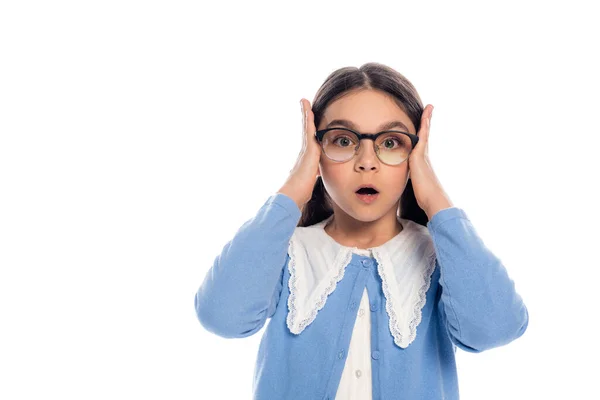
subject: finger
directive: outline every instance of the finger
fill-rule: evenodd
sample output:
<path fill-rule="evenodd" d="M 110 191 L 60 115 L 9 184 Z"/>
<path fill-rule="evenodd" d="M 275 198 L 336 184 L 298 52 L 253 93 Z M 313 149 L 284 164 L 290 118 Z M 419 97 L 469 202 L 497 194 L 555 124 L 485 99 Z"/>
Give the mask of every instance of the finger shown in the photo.
<path fill-rule="evenodd" d="M 314 135 L 314 134 L 316 130 L 314 124 L 314 115 L 309 101 L 307 103 L 304 108 L 305 115 L 308 133 L 312 135 Z"/>
<path fill-rule="evenodd" d="M 425 108 L 422 114 L 421 123 L 421 128 L 418 134 L 420 140 L 426 141 L 429 135 L 433 106 L 429 104 L 425 107 Z"/>
<path fill-rule="evenodd" d="M 430 129 L 431 125 L 431 122 L 433 110 L 433 106 L 431 105 L 429 112 L 428 125 L 427 136 L 429 136 Z"/>
<path fill-rule="evenodd" d="M 429 114 L 427 122 L 426 140 L 428 140 L 430 132 L 432 115 L 433 111 L 433 107 L 434 106 L 430 105 Z"/>
<path fill-rule="evenodd" d="M 424 128 L 422 129 L 427 129 L 430 121 L 432 106 L 428 104 L 425 108 L 422 114 L 421 121 L 421 126 Z"/>
<path fill-rule="evenodd" d="M 302 123 L 302 152 L 304 152 L 306 148 L 308 143 L 307 139 L 306 118 L 304 99 L 301 99 L 300 102 L 301 109 Z"/>
<path fill-rule="evenodd" d="M 303 133 L 305 130 L 305 120 L 304 103 L 302 98 L 300 101 L 301 112 L 302 118 L 302 125 Z"/>
<path fill-rule="evenodd" d="M 314 120 L 314 114 L 311 107 L 310 102 L 306 102 L 305 103 L 303 99 L 305 118 L 305 124 L 307 143 L 311 143 L 319 145 L 315 135 L 316 131 Z"/>
<path fill-rule="evenodd" d="M 305 133 L 306 137 L 309 133 L 308 115 L 308 111 L 309 105 L 307 106 L 305 99 L 301 99 L 301 107 L 303 126 L 303 133 Z"/>
<path fill-rule="evenodd" d="M 427 137 L 427 132 L 429 124 L 429 109 L 428 111 L 429 104 L 424 109 L 421 116 L 420 126 L 417 134 L 418 138 L 418 142 L 411 154 L 411 156 L 421 153 Z"/>

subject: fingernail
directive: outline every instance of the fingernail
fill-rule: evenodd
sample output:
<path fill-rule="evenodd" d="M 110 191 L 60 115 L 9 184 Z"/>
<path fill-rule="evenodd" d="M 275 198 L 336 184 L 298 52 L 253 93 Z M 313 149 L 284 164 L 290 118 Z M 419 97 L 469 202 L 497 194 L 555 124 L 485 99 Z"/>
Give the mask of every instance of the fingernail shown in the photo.
<path fill-rule="evenodd" d="M 305 113 L 302 111 L 304 111 L 303 107 L 303 103 L 301 99 L 300 101 L 301 109 L 302 113 Z"/>

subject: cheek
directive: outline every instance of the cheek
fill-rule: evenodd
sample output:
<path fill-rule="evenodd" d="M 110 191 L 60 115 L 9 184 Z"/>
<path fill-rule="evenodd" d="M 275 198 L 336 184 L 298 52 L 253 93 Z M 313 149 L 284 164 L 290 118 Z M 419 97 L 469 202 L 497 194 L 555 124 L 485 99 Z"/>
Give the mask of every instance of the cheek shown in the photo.
<path fill-rule="evenodd" d="M 352 184 L 352 170 L 348 171 L 348 166 L 343 164 L 332 164 L 325 161 L 325 162 L 320 163 L 319 168 L 322 179 L 329 189 L 330 192 L 334 192 L 336 193 L 345 189 L 348 184 Z"/>
<path fill-rule="evenodd" d="M 393 182 L 393 187 L 391 192 L 395 193 L 400 194 L 404 191 L 408 178 L 408 174 L 409 172 L 407 168 L 402 168 L 402 170 L 396 171 L 389 175 L 386 180 L 389 182 Z"/>

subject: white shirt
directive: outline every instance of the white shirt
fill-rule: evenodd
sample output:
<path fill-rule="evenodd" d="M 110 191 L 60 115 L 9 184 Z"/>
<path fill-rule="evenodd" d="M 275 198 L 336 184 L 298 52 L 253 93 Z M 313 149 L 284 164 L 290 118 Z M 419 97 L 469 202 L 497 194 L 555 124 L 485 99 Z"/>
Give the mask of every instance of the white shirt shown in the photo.
<path fill-rule="evenodd" d="M 370 356 L 371 346 L 371 323 L 368 293 L 366 288 L 364 288 L 350 342 L 346 361 L 336 396 L 335 400 L 372 400 L 372 393 L 371 358 Z M 372 256 L 370 250 L 356 249 L 352 251 L 361 255 Z"/>
<path fill-rule="evenodd" d="M 366 249 L 341 245 L 325 232 L 324 228 L 333 216 L 309 227 L 297 227 L 290 241 L 288 252 L 290 259 L 288 266 L 290 273 L 287 324 L 290 332 L 299 335 L 317 316 L 339 281 L 343 278 L 346 265 L 350 262 L 352 253 L 373 257 L 378 263 L 377 271 L 383 283 L 382 289 L 386 299 L 386 311 L 389 317 L 389 329 L 396 345 L 406 349 L 415 338 L 417 325 L 421 322 L 421 312 L 435 264 L 435 250 L 427 228 L 409 220 L 397 217 L 404 229 L 383 245 Z M 336 400 L 363 400 L 372 398 L 371 355 L 371 320 L 369 296 L 364 288 L 352 333 L 341 379 L 336 394 Z"/>

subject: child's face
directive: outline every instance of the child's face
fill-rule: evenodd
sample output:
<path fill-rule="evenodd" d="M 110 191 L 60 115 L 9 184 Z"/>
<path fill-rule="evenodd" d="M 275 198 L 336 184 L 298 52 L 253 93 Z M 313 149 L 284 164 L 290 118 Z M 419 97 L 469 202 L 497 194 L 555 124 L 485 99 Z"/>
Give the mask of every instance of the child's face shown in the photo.
<path fill-rule="evenodd" d="M 377 156 L 371 140 L 361 140 L 359 151 L 353 159 L 344 163 L 338 163 L 331 160 L 322 153 L 319 165 L 320 172 L 325 188 L 336 205 L 353 218 L 362 221 L 372 221 L 380 218 L 394 207 L 394 212 L 408 180 L 408 160 L 396 166 L 392 166 L 382 163 Z M 380 126 L 391 121 L 401 121 L 408 129 L 408 133 L 416 134 L 414 126 L 410 119 L 386 93 L 374 90 L 362 90 L 344 96 L 331 103 L 326 109 L 317 129 L 325 129 L 331 120 L 344 119 L 352 122 L 359 133 L 377 133 L 381 131 Z M 358 198 L 355 192 L 362 184 L 372 184 L 379 190 L 378 198 L 370 204 L 366 204 Z M 392 130 L 407 131 L 399 126 Z"/>

